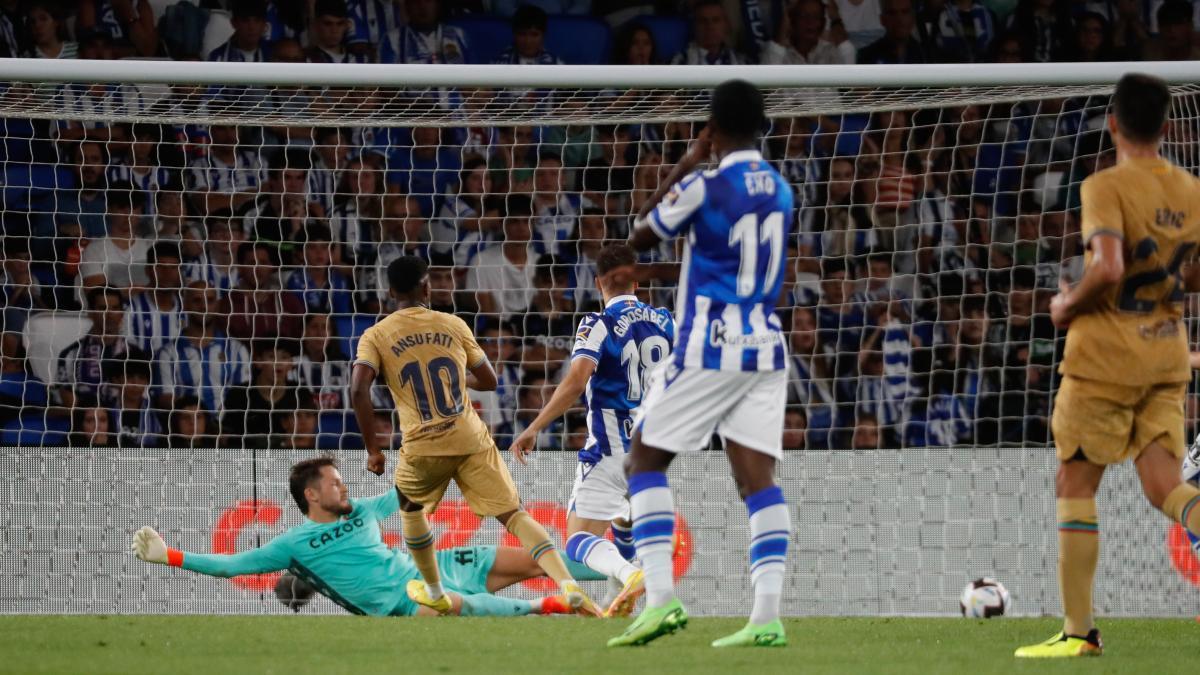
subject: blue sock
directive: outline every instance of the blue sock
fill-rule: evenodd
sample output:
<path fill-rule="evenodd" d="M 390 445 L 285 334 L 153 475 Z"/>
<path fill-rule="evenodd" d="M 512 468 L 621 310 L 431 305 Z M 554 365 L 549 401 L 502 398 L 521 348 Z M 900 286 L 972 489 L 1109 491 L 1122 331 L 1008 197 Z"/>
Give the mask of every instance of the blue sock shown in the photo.
<path fill-rule="evenodd" d="M 598 574 L 605 578 L 617 578 L 623 583 L 628 579 L 628 575 L 636 571 L 635 567 L 622 557 L 614 544 L 606 539 L 587 532 L 578 532 L 570 536 L 565 547 L 569 560 L 582 564 L 593 575 Z M 582 578 L 576 575 L 576 579 Z"/>
<path fill-rule="evenodd" d="M 462 595 L 461 616 L 497 616 L 502 617 L 523 616 L 533 613 L 534 609 L 533 605 L 530 601 L 512 598 L 507 598 L 485 593 L 485 594 Z"/>
<path fill-rule="evenodd" d="M 632 528 L 613 522 L 611 526 L 613 537 L 613 542 L 620 553 L 626 560 L 632 561 L 636 556 L 636 549 L 633 538 Z"/>
<path fill-rule="evenodd" d="M 674 599 L 672 554 L 673 550 L 675 519 L 673 499 L 665 473 L 657 472 L 644 472 L 629 477 L 629 484 L 633 521 L 632 533 L 645 577 L 648 607 L 662 607 Z"/>
<path fill-rule="evenodd" d="M 786 562 L 786 555 L 790 534 L 790 517 L 781 487 L 772 486 L 746 497 L 745 503 L 749 513 L 751 541 L 749 555 L 754 601 L 750 622 L 756 625 L 762 625 L 776 620 L 779 616 Z"/>

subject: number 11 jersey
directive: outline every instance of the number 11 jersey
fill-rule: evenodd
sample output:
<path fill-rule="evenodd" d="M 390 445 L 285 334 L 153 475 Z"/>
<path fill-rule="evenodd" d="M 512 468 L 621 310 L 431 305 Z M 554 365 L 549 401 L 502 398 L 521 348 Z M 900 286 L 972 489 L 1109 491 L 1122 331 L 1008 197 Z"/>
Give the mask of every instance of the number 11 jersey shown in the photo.
<path fill-rule="evenodd" d="M 1088 245 L 1095 235 L 1106 234 L 1121 238 L 1125 265 L 1123 279 L 1100 298 L 1095 308 L 1085 310 L 1070 324 L 1060 373 L 1084 379 L 1134 386 L 1190 381 L 1187 335 L 1181 321 L 1184 295 L 1179 268 L 1194 258 L 1200 238 L 1200 180 L 1163 158 L 1127 159 L 1084 180 L 1081 187 L 1083 241 Z M 1089 265 L 1093 254 L 1089 247 L 1085 259 Z"/>
<path fill-rule="evenodd" d="M 695 172 L 678 182 L 646 219 L 651 229 L 665 241 L 681 235 L 685 240 L 676 310 L 677 336 L 673 363 L 679 368 L 700 368 L 727 371 L 774 371 L 786 369 L 786 353 L 781 325 L 775 311 L 785 274 L 787 241 L 794 219 L 793 191 L 788 183 L 754 149 L 727 153 L 716 170 Z"/>
<path fill-rule="evenodd" d="M 421 307 L 410 307 L 397 311 L 382 319 L 365 332 L 359 341 L 355 363 L 368 365 L 386 382 L 398 410 L 404 454 L 416 456 L 438 456 L 469 455 L 490 449 L 495 446 L 487 427 L 471 404 L 466 386 L 468 369 L 478 366 L 487 358 L 464 320 L 455 316 Z"/>

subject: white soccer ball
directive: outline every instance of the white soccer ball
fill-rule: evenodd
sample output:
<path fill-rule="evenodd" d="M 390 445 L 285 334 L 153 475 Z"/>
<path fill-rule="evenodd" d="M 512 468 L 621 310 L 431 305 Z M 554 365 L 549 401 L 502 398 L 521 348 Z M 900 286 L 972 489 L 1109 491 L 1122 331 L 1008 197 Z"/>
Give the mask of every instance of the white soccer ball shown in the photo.
<path fill-rule="evenodd" d="M 1011 605 L 1011 598 L 1007 589 L 998 581 L 989 577 L 984 577 L 973 581 L 966 585 L 961 595 L 960 605 L 963 616 L 970 618 L 988 618 L 1006 615 Z"/>

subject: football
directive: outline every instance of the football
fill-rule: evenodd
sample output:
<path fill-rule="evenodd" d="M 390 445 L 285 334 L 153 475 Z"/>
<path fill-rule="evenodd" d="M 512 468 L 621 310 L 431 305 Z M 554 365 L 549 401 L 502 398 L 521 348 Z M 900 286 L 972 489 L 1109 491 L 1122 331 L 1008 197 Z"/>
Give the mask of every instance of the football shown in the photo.
<path fill-rule="evenodd" d="M 989 618 L 1006 615 L 1011 605 L 1011 598 L 1009 592 L 1000 582 L 988 577 L 984 577 L 973 581 L 966 585 L 961 595 L 960 605 L 963 616 L 970 618 Z"/>

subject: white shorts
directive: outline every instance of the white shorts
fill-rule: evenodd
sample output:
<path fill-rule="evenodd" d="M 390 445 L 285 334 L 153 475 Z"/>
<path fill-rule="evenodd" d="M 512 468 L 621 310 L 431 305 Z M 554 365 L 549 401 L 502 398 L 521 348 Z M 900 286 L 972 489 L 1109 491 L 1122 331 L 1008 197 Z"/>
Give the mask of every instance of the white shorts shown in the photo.
<path fill-rule="evenodd" d="M 581 518 L 605 521 L 617 519 L 629 520 L 630 516 L 630 507 L 627 499 L 628 487 L 623 465 L 625 459 L 624 455 L 603 456 L 597 464 L 578 463 L 568 510 Z"/>
<path fill-rule="evenodd" d="M 782 437 L 787 395 L 787 371 L 754 372 L 726 371 L 695 368 L 681 369 L 672 364 L 652 370 L 649 383 L 635 422 L 635 429 L 640 428 L 642 442 L 649 446 L 676 453 L 705 449 L 714 431 L 723 438 L 779 459 L 782 455 Z"/>

